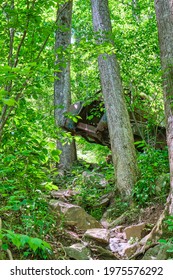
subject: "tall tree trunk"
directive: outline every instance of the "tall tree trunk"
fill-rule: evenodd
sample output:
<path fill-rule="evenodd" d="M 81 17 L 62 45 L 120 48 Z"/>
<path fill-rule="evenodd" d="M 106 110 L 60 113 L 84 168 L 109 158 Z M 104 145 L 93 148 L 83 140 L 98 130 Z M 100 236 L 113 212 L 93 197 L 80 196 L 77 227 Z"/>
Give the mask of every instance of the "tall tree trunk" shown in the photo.
<path fill-rule="evenodd" d="M 137 179 L 137 168 L 136 155 L 132 131 L 123 93 L 122 84 L 120 76 L 119 66 L 115 55 L 112 50 L 111 54 L 103 53 L 104 51 L 101 53 L 98 58 L 99 69 L 101 78 L 101 83 L 104 99 L 108 121 L 109 133 L 110 135 L 112 154 L 115 171 L 116 183 L 118 188 L 123 195 L 130 196 L 133 187 Z M 91 0 L 94 31 L 96 32 L 98 45 L 99 43 L 102 50 L 104 48 L 100 45 L 107 43 L 113 50 L 113 43 L 111 39 L 112 34 L 112 30 L 109 11 L 108 4 L 108 0 Z"/>
<path fill-rule="evenodd" d="M 59 6 L 57 14 L 57 23 L 58 27 L 56 33 L 55 42 L 56 60 L 57 72 L 55 72 L 54 93 L 55 117 L 56 124 L 60 127 L 63 126 L 64 120 L 64 113 L 67 112 L 69 107 L 71 103 L 70 78 L 70 58 L 67 49 L 71 41 L 71 29 L 72 7 L 73 1 L 69 1 Z M 76 158 L 76 152 L 74 140 L 73 142 L 64 145 L 61 141 L 57 141 L 57 149 L 62 151 L 60 158 L 60 164 L 63 169 L 69 169 Z"/>
<path fill-rule="evenodd" d="M 172 216 L 173 214 L 173 0 L 155 0 L 155 8 L 157 20 L 160 49 L 161 64 L 162 68 L 164 103 L 166 120 L 167 136 L 167 142 L 169 154 L 170 172 L 170 193 L 169 197 L 170 201 L 170 207 L 169 211 Z"/>

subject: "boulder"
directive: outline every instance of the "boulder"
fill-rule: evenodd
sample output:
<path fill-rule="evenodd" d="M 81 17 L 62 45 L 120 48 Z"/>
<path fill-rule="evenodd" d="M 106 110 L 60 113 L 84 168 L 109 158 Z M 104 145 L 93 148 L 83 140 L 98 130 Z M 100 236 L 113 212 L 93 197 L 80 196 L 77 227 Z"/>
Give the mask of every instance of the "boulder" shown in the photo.
<path fill-rule="evenodd" d="M 143 260 L 166 260 L 170 258 L 172 259 L 173 257 L 173 253 L 167 252 L 169 249 L 173 250 L 173 244 L 169 244 L 170 243 L 166 244 L 163 244 L 165 245 L 159 244 L 152 248 L 148 249 L 142 259 Z"/>
<path fill-rule="evenodd" d="M 114 253 L 107 249 L 102 247 L 103 246 L 100 246 L 95 244 L 91 246 L 92 256 L 93 254 L 93 259 L 108 260 L 119 260 L 120 258 L 120 256 L 118 254 Z"/>
<path fill-rule="evenodd" d="M 51 200 L 50 202 L 50 206 L 55 210 L 62 215 L 63 215 L 64 223 L 66 226 L 70 226 L 75 227 L 79 230 L 85 231 L 92 228 L 102 228 L 102 226 L 97 220 L 87 213 L 86 212 L 84 209 L 77 205 L 72 205 L 74 204 L 67 203 L 60 201 L 55 200 Z"/>
<path fill-rule="evenodd" d="M 125 247 L 126 249 L 129 245 L 128 243 L 123 240 L 118 239 L 120 238 L 112 237 L 114 238 L 110 238 L 109 243 L 109 248 L 112 252 L 117 253 L 122 256 L 124 253 Z"/>
<path fill-rule="evenodd" d="M 123 226 L 118 226 L 110 230 L 110 234 L 113 239 L 113 237 L 117 237 L 117 238 L 125 240 L 127 242 L 126 236 L 124 232 L 124 228 L 126 227 Z"/>
<path fill-rule="evenodd" d="M 87 240 L 91 240 L 104 244 L 108 244 L 109 242 L 110 234 L 109 230 L 105 229 L 95 228 L 91 228 L 93 229 L 88 229 L 85 233 L 83 237 L 83 238 Z"/>
<path fill-rule="evenodd" d="M 126 237 L 127 240 L 130 240 L 131 238 L 135 239 L 139 239 L 139 240 L 143 237 L 142 232 L 143 234 L 146 224 L 147 223 L 141 223 L 139 224 L 130 226 L 125 228 L 124 230 Z"/>
<path fill-rule="evenodd" d="M 81 243 L 76 243 L 69 247 L 64 247 L 64 249 L 66 253 L 71 259 L 80 260 L 87 260 L 91 259 L 90 252 L 90 250 L 86 247 L 87 246 Z"/>
<path fill-rule="evenodd" d="M 139 245 L 137 242 L 131 245 L 127 243 L 127 245 L 122 252 L 122 255 L 127 256 L 125 257 L 130 258 L 133 254 L 134 256 L 134 254 L 137 250 L 139 246 Z"/>
<path fill-rule="evenodd" d="M 62 190 L 55 191 L 51 191 L 51 197 L 56 198 L 54 199 L 59 199 L 66 202 L 69 201 L 67 200 L 78 194 L 79 192 L 68 189 L 70 190 L 68 190 L 60 189 Z"/>

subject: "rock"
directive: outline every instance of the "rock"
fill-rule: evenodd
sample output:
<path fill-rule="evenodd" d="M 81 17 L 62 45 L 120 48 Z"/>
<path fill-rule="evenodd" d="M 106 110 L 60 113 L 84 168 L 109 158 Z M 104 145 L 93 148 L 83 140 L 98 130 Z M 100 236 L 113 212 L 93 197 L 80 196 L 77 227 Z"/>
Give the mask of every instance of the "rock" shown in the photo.
<path fill-rule="evenodd" d="M 118 238 L 114 237 L 115 238 L 110 238 L 109 245 L 110 250 L 115 253 L 118 253 L 119 255 L 123 255 L 124 253 L 125 248 L 129 246 L 127 242 L 123 241 Z"/>
<path fill-rule="evenodd" d="M 69 230 L 66 230 L 65 228 L 64 232 L 67 239 L 68 237 L 68 240 L 71 240 L 74 244 L 74 242 L 78 242 L 82 240 L 81 239 L 77 233 Z"/>
<path fill-rule="evenodd" d="M 91 259 L 90 252 L 90 251 L 84 244 L 80 243 L 76 243 L 69 247 L 64 247 L 64 249 L 67 255 L 71 258 L 77 260 L 87 260 Z"/>
<path fill-rule="evenodd" d="M 118 256 L 110 251 L 106 249 L 101 246 L 97 245 L 92 245 L 91 250 L 94 256 L 93 260 L 94 259 L 107 260 L 119 260 L 120 258 L 119 254 Z"/>
<path fill-rule="evenodd" d="M 109 243 L 110 234 L 109 230 L 105 229 L 95 228 L 91 229 L 90 229 L 86 231 L 83 237 L 85 239 L 93 240 L 100 243 L 107 244 Z"/>
<path fill-rule="evenodd" d="M 109 205 L 111 197 L 109 194 L 105 194 L 107 195 L 102 196 L 100 199 L 99 205 L 97 206 L 101 207 L 105 207 Z"/>
<path fill-rule="evenodd" d="M 86 184 L 91 185 L 89 184 L 93 185 L 93 184 L 99 187 L 100 188 L 106 188 L 109 184 L 109 182 L 105 179 L 103 174 L 95 172 L 88 172 L 84 171 L 82 174 L 84 180 Z"/>
<path fill-rule="evenodd" d="M 118 226 L 110 230 L 110 233 L 111 237 L 116 237 L 120 239 L 124 239 L 127 243 L 126 236 L 123 230 L 124 230 L 125 227 L 123 226 Z"/>
<path fill-rule="evenodd" d="M 139 245 L 136 241 L 134 244 L 130 244 L 131 238 L 132 238 L 131 235 L 133 234 L 133 236 L 137 235 L 133 228 L 133 231 L 132 230 L 132 226 L 124 229 L 124 226 L 118 226 L 110 230 L 110 235 L 111 237 L 109 241 L 109 247 L 112 252 L 116 253 L 122 257 L 122 258 L 126 259 L 132 256 L 136 251 Z M 125 231 L 127 228 L 127 237 L 129 237 L 130 237 L 130 241 L 127 240 Z M 137 226 L 135 226 L 135 230 L 137 228 Z M 136 232 L 138 233 L 138 237 L 139 237 L 139 232 Z M 130 233 L 129 236 L 128 235 L 128 233 Z M 138 238 L 137 237 L 133 237 L 134 238 Z M 138 227 L 138 228 L 142 228 L 140 227 Z M 135 239 L 133 241 L 134 243 Z M 133 232 L 134 231 L 134 234 Z"/>
<path fill-rule="evenodd" d="M 159 244 L 154 247 L 149 249 L 148 249 L 142 259 L 143 260 L 166 260 L 172 257 L 173 257 L 172 253 L 167 252 L 167 250 L 172 249 L 173 249 L 173 245 L 172 244 L 168 244 L 162 245 L 163 244 Z"/>
<path fill-rule="evenodd" d="M 108 221 L 104 219 L 100 219 L 102 220 L 100 221 L 103 227 L 107 229 L 108 229 L 110 225 Z"/>
<path fill-rule="evenodd" d="M 102 228 L 102 226 L 97 220 L 87 213 L 86 213 L 84 209 L 77 205 L 72 205 L 74 204 L 67 203 L 60 201 L 55 200 L 51 200 L 50 202 L 50 206 L 55 210 L 59 212 L 62 216 L 63 214 L 64 224 L 67 226 L 71 226 L 75 227 L 79 230 L 81 230 L 86 231 L 87 229 L 96 228 Z"/>
<path fill-rule="evenodd" d="M 67 200 L 71 198 L 80 192 L 75 191 L 68 189 L 70 190 L 65 190 L 51 191 L 51 197 L 62 200 L 66 202 L 69 201 Z"/>
<path fill-rule="evenodd" d="M 101 197 L 100 198 L 98 202 L 99 203 L 95 205 L 94 208 L 103 207 L 105 207 L 109 205 L 112 197 L 113 197 L 113 192 L 109 192 L 111 193 L 108 193 L 104 195 Z"/>
<path fill-rule="evenodd" d="M 127 245 L 124 249 L 122 253 L 122 255 L 126 256 L 128 258 L 132 256 L 136 251 L 137 250 L 139 245 L 137 244 L 139 243 L 135 243 L 131 245 L 127 243 Z"/>
<path fill-rule="evenodd" d="M 139 215 L 139 210 L 137 209 L 130 209 L 125 212 L 120 216 L 117 218 L 113 218 L 115 217 L 116 209 L 116 205 L 110 205 L 107 209 L 103 215 L 102 219 L 101 221 L 105 220 L 109 221 L 109 228 L 113 228 L 120 225 L 133 223 Z"/>
<path fill-rule="evenodd" d="M 130 240 L 132 238 L 136 239 L 136 238 L 140 240 L 143 237 L 142 234 L 145 228 L 146 224 L 147 223 L 141 223 L 139 224 L 130 226 L 125 228 L 124 230 L 126 237 L 127 240 Z"/>
<path fill-rule="evenodd" d="M 105 178 L 101 178 L 99 182 L 100 186 L 104 188 L 106 188 L 109 184 L 109 183 Z"/>

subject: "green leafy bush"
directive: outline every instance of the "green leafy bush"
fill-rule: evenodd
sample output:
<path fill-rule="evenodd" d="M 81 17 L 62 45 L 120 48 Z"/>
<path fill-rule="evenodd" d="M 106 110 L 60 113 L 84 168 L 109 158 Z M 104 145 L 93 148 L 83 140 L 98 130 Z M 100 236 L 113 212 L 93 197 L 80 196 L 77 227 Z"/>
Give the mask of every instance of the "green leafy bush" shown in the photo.
<path fill-rule="evenodd" d="M 24 257 L 28 257 L 30 256 L 36 258 L 47 259 L 50 255 L 52 252 L 52 250 L 50 244 L 39 238 L 34 238 L 27 235 L 15 233 L 15 232 L 8 230 L 2 230 L 0 234 L 0 238 L 2 243 L 1 247 L 4 251 L 12 247 L 10 246 L 16 247 L 20 252 L 21 250 L 23 251 L 23 255 Z"/>
<path fill-rule="evenodd" d="M 164 173 L 168 173 L 169 171 L 168 154 L 167 149 L 163 150 L 157 150 L 150 148 L 149 148 L 143 153 L 139 154 L 138 159 L 138 163 L 140 170 L 140 178 L 136 184 L 133 190 L 133 198 L 138 204 L 143 206 L 150 202 L 155 198 L 156 198 L 156 180 L 159 175 Z M 168 191 L 167 189 L 163 188 L 160 193 L 160 197 L 165 197 Z"/>
<path fill-rule="evenodd" d="M 163 225 L 164 227 L 163 238 L 159 240 L 159 241 L 162 245 L 164 245 L 162 246 L 167 248 L 166 252 L 168 253 L 169 257 L 169 258 L 173 259 L 173 216 L 167 216 L 165 220 L 164 221 Z M 164 236 L 168 236 L 167 238 Z"/>
<path fill-rule="evenodd" d="M 55 164 L 59 162 L 60 151 L 56 150 L 56 139 L 58 135 L 58 129 L 54 127 L 53 117 L 48 114 L 44 119 L 45 110 L 38 110 L 37 105 L 33 104 L 33 100 L 27 99 L 25 100 L 20 100 L 16 114 L 7 124 L 2 135 L 0 150 L 0 192 L 1 204 L 0 215 L 3 219 L 3 228 L 7 230 L 12 229 L 16 232 L 28 236 L 35 236 L 41 240 L 54 229 L 55 224 L 53 215 L 49 210 L 46 195 L 53 189 L 58 189 L 52 182 L 51 177 L 55 170 Z M 41 244 L 35 251 L 36 255 L 42 254 Z M 9 231 L 6 237 L 10 238 Z M 29 250 L 33 253 L 30 245 Z M 20 239 L 21 234 L 16 238 Z"/>

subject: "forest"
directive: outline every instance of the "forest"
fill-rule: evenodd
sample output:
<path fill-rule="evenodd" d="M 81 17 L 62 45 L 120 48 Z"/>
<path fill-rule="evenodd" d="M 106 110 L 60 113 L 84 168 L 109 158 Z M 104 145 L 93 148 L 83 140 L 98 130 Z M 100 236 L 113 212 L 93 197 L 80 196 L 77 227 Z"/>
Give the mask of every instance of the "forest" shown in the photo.
<path fill-rule="evenodd" d="M 162 260 L 173 259 L 173 75 L 173 0 L 50 0 L 0 0 L 0 141 L 0 260 Z"/>

